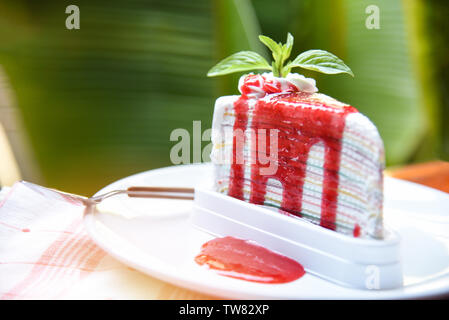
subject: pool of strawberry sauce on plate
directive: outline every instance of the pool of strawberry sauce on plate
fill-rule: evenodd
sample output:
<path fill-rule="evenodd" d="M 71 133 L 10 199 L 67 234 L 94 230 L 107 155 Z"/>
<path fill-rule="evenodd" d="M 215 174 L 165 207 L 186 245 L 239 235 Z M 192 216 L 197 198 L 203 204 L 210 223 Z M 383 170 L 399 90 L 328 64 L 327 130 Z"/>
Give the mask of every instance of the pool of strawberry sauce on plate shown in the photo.
<path fill-rule="evenodd" d="M 230 236 L 211 240 L 202 245 L 200 253 L 195 258 L 195 262 L 201 265 L 205 265 L 215 270 L 221 275 L 254 282 L 267 283 L 284 283 L 293 281 L 302 277 L 305 273 L 303 266 L 294 260 L 267 249 L 251 241 L 235 238 Z"/>

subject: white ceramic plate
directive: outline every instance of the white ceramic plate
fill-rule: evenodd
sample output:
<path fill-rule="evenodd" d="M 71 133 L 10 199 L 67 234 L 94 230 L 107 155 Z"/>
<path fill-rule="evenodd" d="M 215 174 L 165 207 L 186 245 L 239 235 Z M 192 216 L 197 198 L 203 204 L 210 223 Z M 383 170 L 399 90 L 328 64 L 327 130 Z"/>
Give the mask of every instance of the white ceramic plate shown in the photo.
<path fill-rule="evenodd" d="M 441 297 L 449 295 L 449 195 L 440 191 L 416 184 L 387 177 L 385 181 L 385 196 L 384 213 L 386 225 L 400 233 L 404 279 L 404 285 L 401 289 L 387 290 L 358 290 L 340 286 L 308 274 L 297 280 L 286 284 L 265 284 L 249 282 L 217 275 L 215 272 L 199 266 L 194 261 L 194 257 L 199 253 L 201 245 L 214 237 L 190 225 L 189 216 L 193 202 L 182 200 L 142 199 L 122 197 L 112 198 L 101 206 L 102 213 L 85 216 L 85 224 L 90 235 L 97 244 L 114 257 L 126 264 L 142 272 L 182 287 L 221 297 L 235 299 L 395 299 Z M 118 181 L 99 191 L 101 193 L 134 185 L 175 186 L 194 187 L 210 185 L 212 174 L 212 167 L 207 164 L 167 167 L 134 175 Z M 108 211 L 121 214 L 106 213 Z"/>

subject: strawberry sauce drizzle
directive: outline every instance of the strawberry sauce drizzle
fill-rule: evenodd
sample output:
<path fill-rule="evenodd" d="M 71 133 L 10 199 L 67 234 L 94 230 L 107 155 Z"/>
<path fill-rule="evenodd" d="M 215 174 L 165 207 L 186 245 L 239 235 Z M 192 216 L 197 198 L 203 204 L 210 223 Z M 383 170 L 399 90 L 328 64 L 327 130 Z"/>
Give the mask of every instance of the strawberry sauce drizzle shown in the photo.
<path fill-rule="evenodd" d="M 320 226 L 335 230 L 336 215 L 339 179 L 338 175 L 340 163 L 341 145 L 346 117 L 349 113 L 358 112 L 355 108 L 348 106 L 339 107 L 326 105 L 321 102 L 311 99 L 312 94 L 301 92 L 293 85 L 286 86 L 259 75 L 249 75 L 240 88 L 242 95 L 234 104 L 235 117 L 234 130 L 233 157 L 230 173 L 229 195 L 239 199 L 243 200 L 243 187 L 245 179 L 244 170 L 245 166 L 242 161 L 235 161 L 243 158 L 243 143 L 236 143 L 236 136 L 242 131 L 254 128 L 255 134 L 251 145 L 256 146 L 256 155 L 259 150 L 257 144 L 259 140 L 258 129 L 278 129 L 278 169 L 273 175 L 260 175 L 260 169 L 269 165 L 261 165 L 257 159 L 251 165 L 251 190 L 249 202 L 257 204 L 264 204 L 268 179 L 273 178 L 281 183 L 283 190 L 281 209 L 301 217 L 303 187 L 309 151 L 312 146 L 319 142 L 324 142 L 325 153 Z M 249 100 L 255 99 L 251 125 L 248 129 Z M 270 153 L 269 134 L 266 134 L 266 148 L 267 158 Z"/>

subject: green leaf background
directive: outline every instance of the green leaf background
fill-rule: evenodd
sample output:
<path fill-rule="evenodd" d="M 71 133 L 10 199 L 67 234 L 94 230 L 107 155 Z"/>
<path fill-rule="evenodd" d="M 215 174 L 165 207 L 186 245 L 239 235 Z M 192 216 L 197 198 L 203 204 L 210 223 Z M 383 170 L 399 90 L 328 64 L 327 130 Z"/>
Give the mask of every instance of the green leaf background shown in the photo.
<path fill-rule="evenodd" d="M 283 43 L 288 31 L 296 38 L 291 56 L 313 48 L 329 51 L 341 58 L 354 71 L 355 79 L 345 75 L 326 75 L 305 71 L 304 75 L 316 77 L 319 90 L 353 105 L 373 120 L 385 141 L 388 165 L 395 165 L 447 156 L 449 152 L 449 134 L 444 125 L 449 114 L 447 104 L 447 41 L 439 39 L 442 29 L 438 22 L 447 27 L 447 9 L 440 1 L 358 0 L 213 0 L 153 0 L 103 1 L 95 0 L 63 1 L 1 0 L 0 5 L 0 63 L 12 88 L 41 177 L 40 183 L 73 192 L 91 194 L 106 184 L 128 175 L 158 167 L 170 165 L 169 152 L 174 143 L 169 141 L 170 132 L 177 127 L 192 130 L 192 120 L 202 120 L 203 130 L 210 127 L 214 102 L 217 96 L 237 93 L 238 74 L 215 78 L 206 77 L 207 71 L 220 60 L 238 51 L 252 50 L 269 59 L 269 52 L 257 38 L 261 33 Z M 69 31 L 65 27 L 65 7 L 70 4 L 79 5 L 81 12 L 81 29 Z M 381 30 L 369 30 L 364 27 L 366 5 L 377 4 L 381 11 Z M 433 37 L 428 28 L 435 28 Z"/>
<path fill-rule="evenodd" d="M 182 127 L 192 132 L 192 120 L 201 120 L 204 130 L 211 126 L 214 101 L 223 89 L 230 86 L 229 79 L 223 81 L 206 78 L 207 71 L 218 59 L 236 51 L 246 49 L 262 52 L 258 39 L 259 30 L 250 1 L 177 1 L 173 0 L 77 1 L 81 14 L 81 29 L 69 31 L 65 27 L 65 7 L 73 3 L 69 1 L 14 1 L 0 2 L 0 61 L 11 83 L 42 178 L 39 183 L 74 192 L 90 194 L 104 185 L 122 177 L 153 168 L 170 165 L 169 152 L 174 143 L 169 140 L 171 130 Z"/>
<path fill-rule="evenodd" d="M 439 157 L 447 159 L 447 155 L 441 149 L 441 128 L 447 120 L 440 117 L 441 111 L 447 107 L 439 97 L 440 91 L 434 88 L 439 80 L 434 74 L 438 64 L 432 60 L 432 54 L 441 49 L 432 47 L 432 37 L 428 29 L 436 22 L 428 19 L 428 13 L 435 10 L 434 4 L 417 0 L 404 1 L 364 0 L 343 0 L 295 1 L 281 0 L 275 3 L 284 10 L 275 11 L 273 3 L 266 2 L 255 8 L 259 18 L 268 20 L 267 28 L 262 28 L 263 33 L 277 39 L 290 30 L 295 37 L 295 46 L 292 52 L 300 52 L 313 48 L 317 48 L 331 52 L 343 60 L 354 71 L 355 79 L 344 75 L 325 75 L 309 72 L 303 73 L 317 79 L 317 85 L 320 91 L 356 107 L 370 118 L 377 126 L 385 143 L 387 164 L 391 166 L 416 161 L 423 161 Z M 380 8 L 380 30 L 372 30 L 365 28 L 366 7 L 374 4 Z M 277 29 L 273 27 L 276 21 L 284 21 Z"/>

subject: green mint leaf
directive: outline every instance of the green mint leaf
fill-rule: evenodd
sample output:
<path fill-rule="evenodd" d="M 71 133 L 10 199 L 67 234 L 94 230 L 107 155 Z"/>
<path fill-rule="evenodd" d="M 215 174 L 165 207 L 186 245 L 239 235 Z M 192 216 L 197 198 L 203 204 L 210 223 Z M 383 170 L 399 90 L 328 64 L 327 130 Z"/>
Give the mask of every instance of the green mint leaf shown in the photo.
<path fill-rule="evenodd" d="M 282 68 L 281 73 L 283 77 L 286 77 L 290 72 L 292 67 L 288 64 Z"/>
<path fill-rule="evenodd" d="M 271 68 L 274 77 L 281 77 L 281 74 L 275 61 L 273 61 L 272 64 L 272 70 Z"/>
<path fill-rule="evenodd" d="M 288 33 L 286 42 L 282 47 L 282 56 L 281 63 L 278 64 L 279 68 L 279 76 L 282 77 L 286 77 L 290 71 L 291 68 L 284 66 L 284 63 L 290 56 L 293 45 L 294 40 L 293 36 L 289 33 Z"/>
<path fill-rule="evenodd" d="M 280 59 L 282 55 L 282 46 L 280 45 L 270 38 L 266 36 L 260 35 L 259 38 L 259 40 L 269 48 L 272 52 L 273 57 L 275 61 L 280 60 Z"/>
<path fill-rule="evenodd" d="M 256 53 L 251 51 L 242 51 L 234 54 L 224 59 L 208 71 L 207 76 L 211 77 L 223 75 L 232 73 L 236 72 L 252 70 L 258 69 L 271 70 L 271 67 L 267 61 L 263 57 Z"/>
<path fill-rule="evenodd" d="M 287 66 L 283 67 L 289 70 L 294 67 L 300 67 L 306 69 L 328 74 L 334 74 L 345 73 L 349 74 L 354 77 L 354 75 L 350 68 L 340 59 L 336 56 L 326 51 L 322 50 L 310 50 L 300 54 L 291 62 Z"/>
<path fill-rule="evenodd" d="M 288 57 L 290 57 L 291 52 L 293 45 L 294 40 L 293 36 L 289 33 L 288 32 L 286 44 L 284 44 L 283 49 L 283 58 L 284 62 Z"/>

